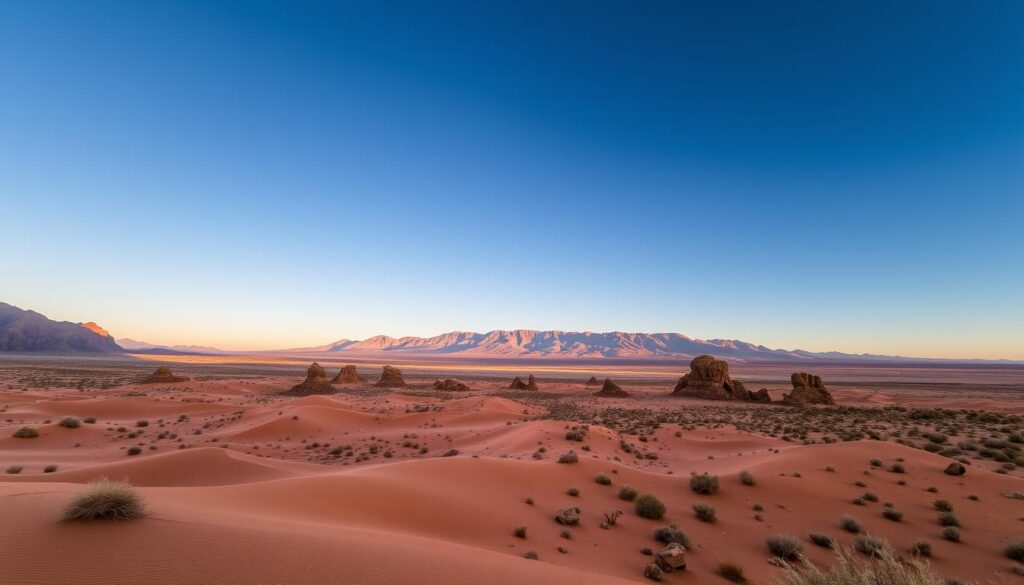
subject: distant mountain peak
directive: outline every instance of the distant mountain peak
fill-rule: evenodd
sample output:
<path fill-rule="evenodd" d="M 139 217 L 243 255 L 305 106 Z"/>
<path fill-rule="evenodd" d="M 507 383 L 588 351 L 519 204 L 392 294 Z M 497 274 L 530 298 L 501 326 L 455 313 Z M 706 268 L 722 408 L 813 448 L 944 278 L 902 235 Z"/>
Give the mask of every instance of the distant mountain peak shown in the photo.
<path fill-rule="evenodd" d="M 64 321 L 54 321 L 39 313 L 29 310 L 24 310 L 9 304 L 0 302 L 0 351 L 21 352 L 70 352 L 93 353 L 115 353 L 124 351 L 107 331 L 92 322 L 84 323 L 75 323 Z"/>
<path fill-rule="evenodd" d="M 97 334 L 103 336 L 108 337 L 110 336 L 109 332 L 100 326 L 96 322 L 88 322 L 79 324 L 85 328 Z"/>

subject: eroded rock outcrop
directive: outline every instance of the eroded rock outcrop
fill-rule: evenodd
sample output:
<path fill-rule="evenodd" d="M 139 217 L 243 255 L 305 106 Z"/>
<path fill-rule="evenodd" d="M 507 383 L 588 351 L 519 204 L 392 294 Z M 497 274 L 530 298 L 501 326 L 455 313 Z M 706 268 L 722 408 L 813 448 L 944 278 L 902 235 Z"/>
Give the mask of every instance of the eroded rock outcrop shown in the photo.
<path fill-rule="evenodd" d="M 456 379 L 449 378 L 444 380 L 435 380 L 432 389 L 444 391 L 468 391 L 472 389 L 469 386 L 463 382 Z"/>
<path fill-rule="evenodd" d="M 752 402 L 763 403 L 771 403 L 771 398 L 769 394 L 767 389 L 763 388 L 756 392 L 750 391 L 750 399 Z"/>
<path fill-rule="evenodd" d="M 529 375 L 526 383 L 519 376 L 515 377 L 509 387 L 509 389 L 516 390 L 523 390 L 536 391 L 538 388 L 534 375 Z"/>
<path fill-rule="evenodd" d="M 336 392 L 328 380 L 326 370 L 319 364 L 315 362 L 307 368 L 307 375 L 305 380 L 301 383 L 291 388 L 287 393 L 294 396 L 304 396 L 318 394 L 332 394 Z"/>
<path fill-rule="evenodd" d="M 604 397 L 627 397 L 631 395 L 618 385 L 609 379 L 605 379 L 601 389 L 593 395 L 595 396 Z"/>
<path fill-rule="evenodd" d="M 713 400 L 727 400 L 752 401 L 756 395 L 760 400 L 760 394 L 755 394 L 747 390 L 741 382 L 730 378 L 728 363 L 709 355 L 701 355 L 693 359 L 690 365 L 691 371 L 679 379 L 671 395 Z"/>
<path fill-rule="evenodd" d="M 592 376 L 586 383 L 587 386 L 597 386 L 601 384 L 601 382 L 594 376 Z"/>
<path fill-rule="evenodd" d="M 384 365 L 380 379 L 373 385 L 376 387 L 389 388 L 400 387 L 405 387 L 406 385 L 399 369 L 389 365 Z"/>
<path fill-rule="evenodd" d="M 362 382 L 362 380 L 359 376 L 355 365 L 347 365 L 342 367 L 338 374 L 330 381 L 333 384 L 349 384 Z"/>
<path fill-rule="evenodd" d="M 835 402 L 831 394 L 824 385 L 820 377 L 809 373 L 793 373 L 790 378 L 794 389 L 783 397 L 783 403 L 797 406 L 818 404 L 825 405 L 834 405 Z"/>
<path fill-rule="evenodd" d="M 966 474 L 966 467 L 962 464 L 958 462 L 952 462 L 945 468 L 944 473 L 948 475 L 957 476 L 961 476 Z"/>
<path fill-rule="evenodd" d="M 161 366 L 153 373 L 141 381 L 142 384 L 170 383 L 186 382 L 188 378 L 173 375 L 170 369 L 165 366 Z"/>
<path fill-rule="evenodd" d="M 654 559 L 656 564 L 665 572 L 671 572 L 686 569 L 686 550 L 684 546 L 678 543 L 671 543 L 663 549 L 654 554 Z"/>

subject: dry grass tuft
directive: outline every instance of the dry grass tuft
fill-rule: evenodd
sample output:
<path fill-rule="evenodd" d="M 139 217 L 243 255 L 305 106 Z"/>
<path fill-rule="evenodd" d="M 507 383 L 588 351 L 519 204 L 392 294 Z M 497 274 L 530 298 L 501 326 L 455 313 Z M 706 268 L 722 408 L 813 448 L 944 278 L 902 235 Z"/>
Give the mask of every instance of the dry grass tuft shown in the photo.
<path fill-rule="evenodd" d="M 145 516 L 144 504 L 141 497 L 127 481 L 114 481 L 104 478 L 93 482 L 83 490 L 74 495 L 62 514 L 62 520 L 69 521 L 118 520 L 131 520 Z"/>
<path fill-rule="evenodd" d="M 787 565 L 783 583 L 787 585 L 873 585 L 877 584 L 894 585 L 946 585 L 946 580 L 931 571 L 927 563 L 916 559 L 901 561 L 888 548 L 880 557 L 862 561 L 854 558 L 848 550 L 837 550 L 838 564 L 823 571 L 809 562 L 799 566 Z"/>

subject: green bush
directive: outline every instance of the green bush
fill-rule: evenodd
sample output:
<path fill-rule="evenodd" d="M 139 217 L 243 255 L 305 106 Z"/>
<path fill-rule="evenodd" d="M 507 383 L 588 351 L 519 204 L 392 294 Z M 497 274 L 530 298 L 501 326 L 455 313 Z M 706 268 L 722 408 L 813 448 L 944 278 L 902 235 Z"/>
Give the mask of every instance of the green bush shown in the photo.
<path fill-rule="evenodd" d="M 634 502 L 636 513 L 641 517 L 649 519 L 659 519 L 663 517 L 666 511 L 666 507 L 656 496 L 645 494 L 637 497 Z"/>

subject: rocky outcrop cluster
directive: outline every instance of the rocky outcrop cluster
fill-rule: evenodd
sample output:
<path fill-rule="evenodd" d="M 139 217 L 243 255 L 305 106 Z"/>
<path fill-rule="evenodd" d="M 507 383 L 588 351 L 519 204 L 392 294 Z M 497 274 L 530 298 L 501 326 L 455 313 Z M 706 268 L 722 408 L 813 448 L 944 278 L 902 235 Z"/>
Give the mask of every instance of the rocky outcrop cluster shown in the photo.
<path fill-rule="evenodd" d="M 140 382 L 141 384 L 172 383 L 184 382 L 188 380 L 188 378 L 173 375 L 170 369 L 165 366 L 160 366 L 156 371 L 145 378 Z"/>
<path fill-rule="evenodd" d="M 346 365 L 340 369 L 339 373 L 330 381 L 333 384 L 349 384 L 362 382 L 362 380 L 359 376 L 355 365 Z"/>
<path fill-rule="evenodd" d="M 609 379 L 605 379 L 601 389 L 597 392 L 593 396 L 606 397 L 627 397 L 631 395 L 628 392 L 624 390 L 617 384 Z"/>
<path fill-rule="evenodd" d="M 799 406 L 808 405 L 834 405 L 835 402 L 831 394 L 824 385 L 820 377 L 809 373 L 793 373 L 790 378 L 794 389 L 783 397 L 783 404 Z"/>
<path fill-rule="evenodd" d="M 755 393 L 748 391 L 741 382 L 730 378 L 728 363 L 709 355 L 701 355 L 693 359 L 690 365 L 691 371 L 679 379 L 671 395 L 711 400 L 758 401 L 764 401 L 767 391 Z"/>
<path fill-rule="evenodd" d="M 591 376 L 591 377 L 585 384 L 588 386 L 597 386 L 601 384 L 601 383 L 595 376 Z"/>
<path fill-rule="evenodd" d="M 374 384 L 375 387 L 388 388 L 405 387 L 406 385 L 399 369 L 389 365 L 384 365 L 380 379 Z"/>
<path fill-rule="evenodd" d="M 319 364 L 314 362 L 307 370 L 307 375 L 304 381 L 290 389 L 287 394 L 295 396 L 305 396 L 319 394 L 332 394 L 336 392 L 328 380 L 326 370 Z"/>
<path fill-rule="evenodd" d="M 512 390 L 521 390 L 536 391 L 538 388 L 534 375 L 529 375 L 527 380 L 525 383 L 519 376 L 515 377 L 509 387 Z"/>
<path fill-rule="evenodd" d="M 449 378 L 444 380 L 436 380 L 433 384 L 433 389 L 444 391 L 468 391 L 472 389 L 469 386 L 463 382 L 456 379 Z"/>

